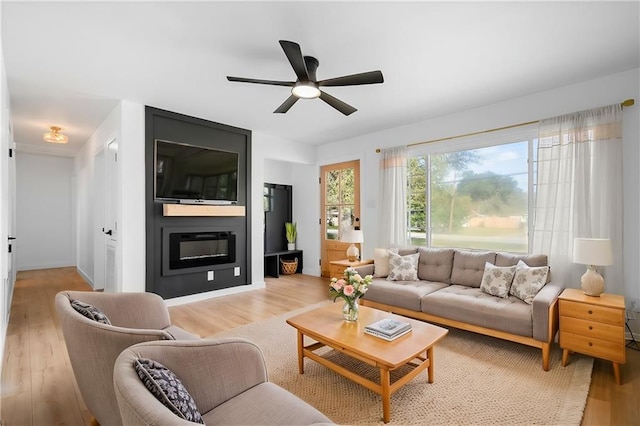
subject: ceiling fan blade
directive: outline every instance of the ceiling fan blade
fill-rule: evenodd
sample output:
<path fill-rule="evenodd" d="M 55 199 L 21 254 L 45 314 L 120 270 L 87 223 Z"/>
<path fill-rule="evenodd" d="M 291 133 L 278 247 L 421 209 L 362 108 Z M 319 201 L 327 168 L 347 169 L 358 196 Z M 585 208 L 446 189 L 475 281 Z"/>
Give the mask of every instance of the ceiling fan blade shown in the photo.
<path fill-rule="evenodd" d="M 293 69 L 297 76 L 300 81 L 309 81 L 308 73 L 304 59 L 301 50 L 300 45 L 294 42 L 284 40 L 280 40 L 279 42 Z"/>
<path fill-rule="evenodd" d="M 274 112 L 275 113 L 285 113 L 296 103 L 299 98 L 293 95 L 292 95 L 284 101 Z"/>
<path fill-rule="evenodd" d="M 355 74 L 323 80 L 318 82 L 318 86 L 346 86 L 359 85 L 383 83 L 384 79 L 381 71 L 377 70 L 368 72 Z"/>
<path fill-rule="evenodd" d="M 357 109 L 334 97 L 325 92 L 321 91 L 320 98 L 321 99 L 328 104 L 342 113 L 347 116 L 351 114 L 357 110 Z"/>
<path fill-rule="evenodd" d="M 235 82 L 253 83 L 260 84 L 270 85 L 283 86 L 287 86 L 291 87 L 295 85 L 295 82 L 280 81 L 268 80 L 256 79 L 237 77 L 227 76 L 228 81 Z"/>

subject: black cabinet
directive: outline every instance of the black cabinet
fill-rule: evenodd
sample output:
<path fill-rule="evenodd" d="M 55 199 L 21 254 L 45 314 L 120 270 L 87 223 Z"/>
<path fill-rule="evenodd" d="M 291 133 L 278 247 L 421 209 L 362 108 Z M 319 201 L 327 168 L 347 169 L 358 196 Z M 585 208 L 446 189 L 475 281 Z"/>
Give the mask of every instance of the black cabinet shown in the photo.
<path fill-rule="evenodd" d="M 298 265 L 295 273 L 301 273 L 303 266 L 303 252 L 300 250 L 288 250 L 287 245 L 285 225 L 286 222 L 292 222 L 292 185 L 287 185 L 265 183 L 263 195 L 264 213 L 264 259 L 265 275 L 277 277 L 281 274 L 280 259 L 291 260 L 298 258 Z"/>
<path fill-rule="evenodd" d="M 292 222 L 292 186 L 265 183 L 263 196 L 264 212 L 264 221 L 265 225 L 264 232 L 264 250 L 265 254 L 279 252 L 287 250 L 287 244 L 285 226 L 285 222 Z"/>

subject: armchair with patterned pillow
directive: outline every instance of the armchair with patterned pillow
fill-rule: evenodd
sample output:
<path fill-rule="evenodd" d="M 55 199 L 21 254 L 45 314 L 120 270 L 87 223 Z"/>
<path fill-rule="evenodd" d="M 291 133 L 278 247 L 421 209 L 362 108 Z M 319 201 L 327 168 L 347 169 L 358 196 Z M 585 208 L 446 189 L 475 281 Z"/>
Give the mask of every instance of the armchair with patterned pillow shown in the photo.
<path fill-rule="evenodd" d="M 163 299 L 158 295 L 151 293 L 129 293 L 113 294 L 100 292 L 62 291 L 56 295 L 55 302 L 72 368 L 82 397 L 92 415 L 102 425 L 122 425 L 113 388 L 113 369 L 116 358 L 126 348 L 139 342 L 163 340 L 199 340 L 199 337 L 171 324 L 169 313 Z"/>

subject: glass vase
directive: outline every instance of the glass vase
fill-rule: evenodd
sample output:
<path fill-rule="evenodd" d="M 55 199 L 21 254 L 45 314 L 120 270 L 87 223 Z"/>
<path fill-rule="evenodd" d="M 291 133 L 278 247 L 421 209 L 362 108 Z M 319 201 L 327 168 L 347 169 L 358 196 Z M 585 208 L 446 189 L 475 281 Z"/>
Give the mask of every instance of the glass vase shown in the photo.
<path fill-rule="evenodd" d="M 342 310 L 343 318 L 349 322 L 353 322 L 357 321 L 359 312 L 359 298 L 351 300 L 345 300 Z"/>

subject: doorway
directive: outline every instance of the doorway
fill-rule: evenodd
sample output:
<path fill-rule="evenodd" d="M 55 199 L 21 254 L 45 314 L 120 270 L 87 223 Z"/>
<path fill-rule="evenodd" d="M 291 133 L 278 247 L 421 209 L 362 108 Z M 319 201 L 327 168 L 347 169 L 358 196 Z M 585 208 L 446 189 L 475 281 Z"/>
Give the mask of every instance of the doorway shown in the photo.
<path fill-rule="evenodd" d="M 346 251 L 351 243 L 341 242 L 342 238 L 347 231 L 360 228 L 360 167 L 359 160 L 345 162 L 322 166 L 320 175 L 321 195 L 321 275 L 328 278 L 330 274 L 330 261 L 346 259 Z"/>

